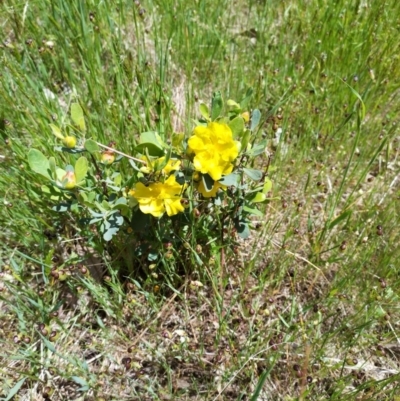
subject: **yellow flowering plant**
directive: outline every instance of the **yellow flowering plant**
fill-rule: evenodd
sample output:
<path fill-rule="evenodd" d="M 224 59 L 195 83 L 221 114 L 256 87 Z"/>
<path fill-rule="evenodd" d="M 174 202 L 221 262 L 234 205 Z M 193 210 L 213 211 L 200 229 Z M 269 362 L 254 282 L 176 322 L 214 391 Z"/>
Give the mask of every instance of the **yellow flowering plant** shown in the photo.
<path fill-rule="evenodd" d="M 77 103 L 73 103 L 71 109 L 71 122 L 60 128 L 51 123 L 50 128 L 56 138 L 55 150 L 60 154 L 59 162 L 66 159 L 70 163 L 63 169 L 56 167 L 56 157 L 48 158 L 38 150 L 32 149 L 28 155 L 28 162 L 32 170 L 48 182 L 42 186 L 42 192 L 53 204 L 53 209 L 60 212 L 69 212 L 70 217 L 77 216 L 77 223 L 81 229 L 81 234 L 107 242 L 112 241 L 118 249 L 129 246 L 134 258 L 141 263 L 162 264 L 180 260 L 182 266 L 187 259 L 199 266 L 212 255 L 212 248 L 223 254 L 238 247 L 239 237 L 248 238 L 253 216 L 263 217 L 257 205 L 268 201 L 272 183 L 268 177 L 269 161 L 255 158 L 265 154 L 266 140 L 260 140 L 261 114 L 257 108 L 250 112 L 247 108 L 249 96 L 239 103 L 229 99 L 225 104 L 220 93 L 216 92 L 213 97 L 210 108 L 202 103 L 200 107 L 200 116 L 191 132 L 173 133 L 168 137 L 153 131 L 142 132 L 134 148 L 123 152 L 114 141 L 105 146 L 88 135 L 82 107 Z M 58 146 L 57 140 L 66 146 Z"/>

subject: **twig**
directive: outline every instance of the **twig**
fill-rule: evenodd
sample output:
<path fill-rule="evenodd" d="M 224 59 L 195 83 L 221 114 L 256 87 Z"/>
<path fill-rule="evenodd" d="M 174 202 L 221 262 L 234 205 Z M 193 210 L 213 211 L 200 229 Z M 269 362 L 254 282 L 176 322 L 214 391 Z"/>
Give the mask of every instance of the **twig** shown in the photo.
<path fill-rule="evenodd" d="M 143 160 L 135 158 L 122 152 L 115 149 L 102 144 L 98 142 L 96 142 L 97 145 L 103 148 L 116 153 L 123 156 L 135 161 L 143 164 L 147 164 L 147 162 Z"/>

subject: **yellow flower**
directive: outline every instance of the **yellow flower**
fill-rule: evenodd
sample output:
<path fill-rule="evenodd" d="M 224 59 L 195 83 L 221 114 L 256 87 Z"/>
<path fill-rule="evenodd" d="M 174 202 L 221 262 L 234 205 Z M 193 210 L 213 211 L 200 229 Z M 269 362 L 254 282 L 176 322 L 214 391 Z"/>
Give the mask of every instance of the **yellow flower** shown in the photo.
<path fill-rule="evenodd" d="M 224 191 L 226 188 L 226 186 L 217 181 L 215 182 L 211 191 L 207 192 L 203 182 L 203 180 L 202 179 L 199 183 L 197 188 L 200 193 L 205 197 L 207 198 L 212 197 L 216 197 L 217 192 L 219 188 L 223 189 Z"/>
<path fill-rule="evenodd" d="M 193 162 L 195 169 L 203 174 L 209 174 L 214 181 L 218 181 L 223 175 L 230 174 L 233 169 L 232 161 L 239 155 L 240 144 L 232 139 L 232 132 L 230 128 L 227 124 L 222 124 L 215 122 L 207 124 L 207 127 L 201 126 L 197 126 L 194 130 L 194 135 L 188 140 L 189 152 L 195 154 Z"/>
<path fill-rule="evenodd" d="M 161 217 L 166 211 L 169 217 L 184 211 L 184 207 L 181 202 L 181 195 L 186 186 L 187 185 L 181 185 L 177 183 L 174 175 L 172 175 L 163 183 L 159 182 L 153 183 L 146 187 L 145 185 L 140 182 L 136 184 L 135 189 L 130 190 L 128 194 L 137 199 L 141 211 L 146 214 L 151 214 L 155 217 Z"/>

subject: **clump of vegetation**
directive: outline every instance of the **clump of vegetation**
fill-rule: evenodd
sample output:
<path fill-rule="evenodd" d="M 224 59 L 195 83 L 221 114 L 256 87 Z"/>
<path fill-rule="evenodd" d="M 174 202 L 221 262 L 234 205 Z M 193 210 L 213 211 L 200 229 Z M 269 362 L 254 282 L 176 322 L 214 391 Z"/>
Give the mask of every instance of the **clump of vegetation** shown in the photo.
<path fill-rule="evenodd" d="M 196 126 L 191 134 L 173 133 L 170 143 L 166 143 L 157 132 L 149 131 L 141 134 L 131 156 L 117 150 L 118 143 L 113 142 L 105 146 L 88 136 L 82 107 L 77 102 L 71 105 L 71 123 L 65 123 L 62 128 L 50 123 L 49 128 L 64 146 L 55 146 L 60 155 L 48 157 L 37 149 L 31 149 L 27 156 L 30 168 L 45 182 L 36 192 L 37 196 L 46 199 L 54 211 L 67 214 L 70 226 L 79 227 L 76 235 L 84 238 L 97 249 L 108 249 L 112 259 L 127 247 L 127 243 L 132 248 L 130 261 L 121 260 L 122 265 L 141 267 L 148 272 L 153 270 L 152 276 L 158 277 L 154 270 L 162 272 L 165 280 L 193 273 L 193 269 L 218 258 L 224 265 L 227 251 L 231 254 L 239 246 L 238 238 L 248 239 L 250 232 L 251 216 L 264 217 L 257 205 L 268 201 L 267 195 L 273 186 L 265 171 L 254 168 L 256 156 L 265 155 L 266 139 L 258 140 L 261 114 L 257 108 L 250 114 L 245 108 L 250 96 L 250 91 L 241 105 L 230 99 L 225 110 L 221 94 L 216 92 L 212 100 L 210 110 L 203 102 L 200 106 L 201 119 L 195 121 Z M 85 263 L 85 259 L 74 254 L 64 261 L 64 265 Z M 130 277 L 138 277 L 138 269 L 128 272 Z M 113 241 L 112 248 L 104 242 Z M 57 166 L 68 163 L 65 167 Z"/>

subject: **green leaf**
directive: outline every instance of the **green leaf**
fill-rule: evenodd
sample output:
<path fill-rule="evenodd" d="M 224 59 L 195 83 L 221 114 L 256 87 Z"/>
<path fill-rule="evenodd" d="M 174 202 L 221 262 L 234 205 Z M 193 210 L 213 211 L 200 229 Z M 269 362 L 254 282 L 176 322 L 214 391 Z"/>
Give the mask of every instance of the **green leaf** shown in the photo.
<path fill-rule="evenodd" d="M 116 209 L 120 210 L 121 214 L 124 216 L 128 216 L 131 210 L 131 209 L 127 204 L 126 198 L 121 198 L 117 200 L 117 201 L 112 207 L 112 209 Z"/>
<path fill-rule="evenodd" d="M 203 103 L 201 103 L 199 107 L 200 112 L 203 117 L 208 121 L 210 120 L 210 114 L 209 109 L 207 105 Z"/>
<path fill-rule="evenodd" d="M 253 394 L 250 400 L 251 401 L 257 401 L 258 399 L 265 382 L 268 376 L 269 372 L 270 371 L 264 371 L 261 375 L 259 379 Z"/>
<path fill-rule="evenodd" d="M 245 97 L 240 103 L 241 108 L 242 110 L 246 110 L 251 98 L 253 93 L 253 89 L 249 87 L 246 93 Z"/>
<path fill-rule="evenodd" d="M 235 227 L 239 236 L 243 239 L 245 239 L 249 237 L 250 235 L 250 230 L 247 222 L 243 220 L 240 220 L 235 222 Z"/>
<path fill-rule="evenodd" d="M 42 193 L 46 195 L 49 199 L 56 201 L 60 201 L 63 197 L 63 192 L 56 187 L 54 186 L 49 187 L 49 186 L 44 185 L 40 188 L 42 189 Z"/>
<path fill-rule="evenodd" d="M 49 179 L 51 179 L 49 172 L 50 170 L 49 160 L 45 157 L 43 153 L 36 149 L 31 149 L 28 154 L 28 162 L 31 169 L 35 172 Z"/>
<path fill-rule="evenodd" d="M 264 217 L 264 214 L 259 210 L 255 208 L 251 208 L 247 206 L 245 206 L 244 205 L 243 210 L 250 214 L 260 217 Z"/>
<path fill-rule="evenodd" d="M 213 96 L 211 106 L 211 120 L 214 121 L 219 117 L 223 108 L 223 101 L 220 90 L 218 91 L 213 94 Z"/>
<path fill-rule="evenodd" d="M 241 148 L 244 153 L 247 149 L 247 146 L 251 137 L 251 132 L 250 130 L 246 130 L 243 135 L 241 141 Z"/>
<path fill-rule="evenodd" d="M 243 118 L 241 116 L 237 116 L 237 117 L 230 121 L 229 124 L 228 124 L 232 131 L 233 135 L 234 138 L 239 137 L 243 134 L 245 127 Z"/>
<path fill-rule="evenodd" d="M 88 384 L 85 379 L 81 378 L 77 376 L 72 376 L 71 379 L 76 383 L 82 386 L 88 386 Z"/>
<path fill-rule="evenodd" d="M 249 152 L 252 156 L 256 156 L 260 154 L 264 153 L 265 150 L 267 145 L 267 141 L 265 140 L 263 141 L 262 141 L 252 148 L 250 152 Z"/>
<path fill-rule="evenodd" d="M 228 99 L 230 100 L 227 100 L 227 105 L 230 111 L 232 111 L 238 113 L 241 111 L 241 108 L 239 104 L 233 100 L 232 99 Z"/>
<path fill-rule="evenodd" d="M 82 131 L 86 131 L 86 127 L 84 117 L 83 110 L 79 104 L 80 103 L 72 103 L 71 106 L 71 116 L 72 120 L 77 127 Z"/>
<path fill-rule="evenodd" d="M 348 210 L 346 211 L 340 215 L 330 223 L 329 222 L 328 228 L 331 229 L 335 226 L 337 225 L 344 220 L 350 217 L 352 213 L 352 211 L 350 210 Z"/>
<path fill-rule="evenodd" d="M 58 212 L 62 213 L 63 212 L 70 211 L 71 209 L 71 203 L 61 203 L 57 205 L 52 207 L 52 210 Z"/>
<path fill-rule="evenodd" d="M 226 186 L 232 186 L 236 187 L 238 186 L 238 182 L 240 178 L 239 174 L 233 173 L 230 174 L 225 176 L 223 176 L 219 181 L 220 183 Z"/>
<path fill-rule="evenodd" d="M 150 156 L 160 157 L 164 155 L 163 147 L 157 137 L 157 132 L 145 132 L 141 134 L 140 139 L 140 144 L 135 147 L 136 151 L 142 154 L 146 154 L 146 149 Z"/>
<path fill-rule="evenodd" d="M 88 169 L 88 162 L 86 158 L 82 156 L 76 161 L 75 168 L 75 173 L 76 183 L 78 184 L 82 181 L 83 181 L 86 176 Z"/>
<path fill-rule="evenodd" d="M 140 209 L 137 209 L 132 215 L 131 221 L 130 225 L 134 232 L 139 233 L 143 233 L 151 229 L 152 220 L 152 216 L 148 214 L 144 214 Z"/>
<path fill-rule="evenodd" d="M 260 192 L 259 191 L 251 201 L 253 203 L 257 203 L 262 202 L 266 200 L 266 195 L 264 193 Z"/>
<path fill-rule="evenodd" d="M 119 211 L 108 216 L 107 218 L 101 226 L 101 229 L 103 233 L 103 239 L 106 241 L 110 241 L 115 234 L 117 234 L 117 233 L 124 222 L 124 218 L 119 214 Z"/>
<path fill-rule="evenodd" d="M 70 211 L 74 213 L 79 213 L 80 209 L 80 207 L 79 203 L 75 200 L 71 203 L 71 206 Z"/>
<path fill-rule="evenodd" d="M 251 131 L 255 131 L 260 122 L 261 117 L 261 113 L 260 110 L 256 109 L 254 109 L 251 116 L 251 125 L 250 129 Z"/>
<path fill-rule="evenodd" d="M 47 349 L 51 351 L 52 353 L 56 353 L 56 350 L 54 345 L 48 340 L 43 336 L 41 335 L 42 340 L 44 343 Z"/>
<path fill-rule="evenodd" d="M 67 171 L 63 169 L 57 167 L 56 170 L 56 179 L 61 182 L 66 174 Z"/>
<path fill-rule="evenodd" d="M 121 185 L 122 181 L 122 177 L 120 173 L 114 173 L 112 177 L 111 178 L 113 179 L 114 185 L 119 186 Z"/>
<path fill-rule="evenodd" d="M 10 391 L 6 397 L 1 399 L 5 401 L 10 401 L 19 391 L 24 383 L 26 379 L 26 377 L 18 381 Z"/>
<path fill-rule="evenodd" d="M 97 143 L 93 140 L 89 139 L 90 140 L 86 140 L 84 144 L 85 149 L 90 153 L 95 153 L 100 151 L 100 149 Z"/>
<path fill-rule="evenodd" d="M 127 205 L 127 199 L 124 197 L 120 197 L 115 203 L 115 205 Z"/>
<path fill-rule="evenodd" d="M 269 178 L 265 178 L 264 184 L 263 188 L 262 193 L 267 194 L 270 190 L 271 192 L 272 186 L 272 182 Z"/>
<path fill-rule="evenodd" d="M 147 256 L 147 260 L 151 262 L 153 262 L 157 261 L 158 257 L 159 257 L 159 253 L 156 251 L 150 251 Z"/>
<path fill-rule="evenodd" d="M 55 159 L 54 157 L 50 157 L 49 160 L 49 167 L 51 171 L 52 177 L 55 178 L 56 178 L 56 164 Z"/>
<path fill-rule="evenodd" d="M 255 181 L 259 181 L 262 178 L 263 174 L 260 170 L 254 169 L 244 168 L 243 171 L 249 178 Z"/>
<path fill-rule="evenodd" d="M 107 211 L 112 209 L 111 208 L 111 207 L 109 202 L 105 200 L 102 200 L 101 204 L 103 209 Z"/>
<path fill-rule="evenodd" d="M 52 132 L 57 138 L 62 140 L 63 138 L 64 140 L 64 137 L 61 132 L 60 128 L 58 127 L 53 124 L 49 124 L 50 128 L 51 128 Z"/>
<path fill-rule="evenodd" d="M 77 376 L 72 376 L 71 379 L 78 384 L 82 386 L 77 390 L 84 392 L 88 391 L 90 387 L 88 383 L 84 379 Z"/>

